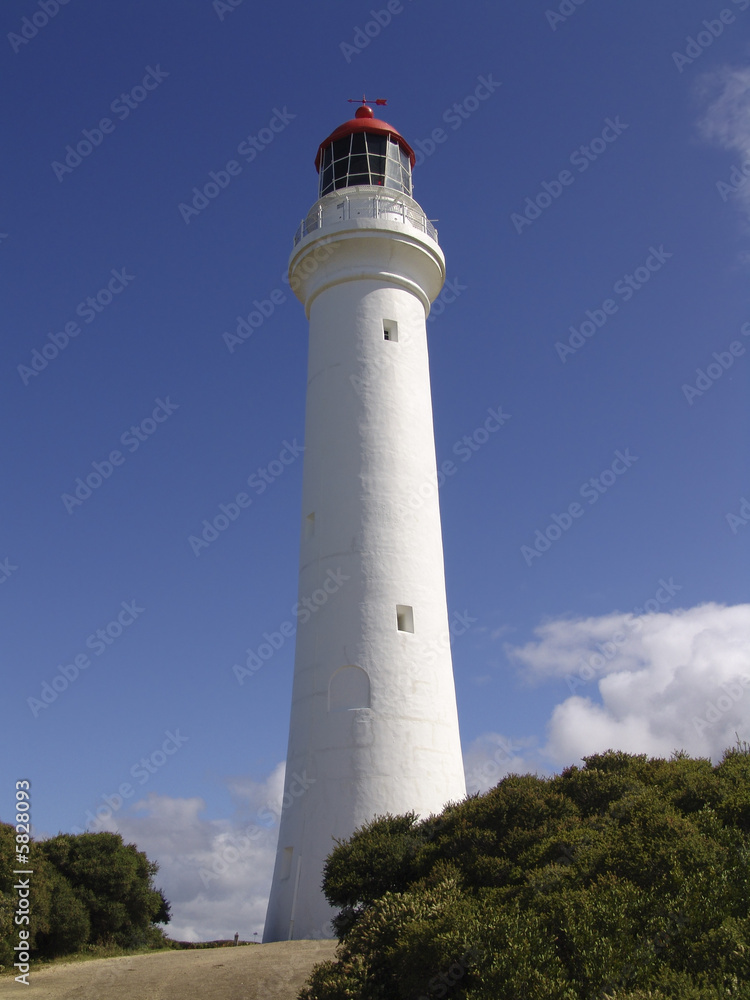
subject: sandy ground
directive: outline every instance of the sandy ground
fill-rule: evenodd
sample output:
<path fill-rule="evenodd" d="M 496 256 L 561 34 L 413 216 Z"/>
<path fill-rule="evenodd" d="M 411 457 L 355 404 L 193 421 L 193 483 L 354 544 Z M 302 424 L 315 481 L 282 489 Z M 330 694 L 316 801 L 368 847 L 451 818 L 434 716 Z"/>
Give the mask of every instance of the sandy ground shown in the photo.
<path fill-rule="evenodd" d="M 336 941 L 301 941 L 188 951 L 169 952 L 65 964 L 31 973 L 29 988 L 4 974 L 0 979 L 0 997 L 13 997 L 29 1000 L 295 1000 L 314 963 L 334 957 Z"/>

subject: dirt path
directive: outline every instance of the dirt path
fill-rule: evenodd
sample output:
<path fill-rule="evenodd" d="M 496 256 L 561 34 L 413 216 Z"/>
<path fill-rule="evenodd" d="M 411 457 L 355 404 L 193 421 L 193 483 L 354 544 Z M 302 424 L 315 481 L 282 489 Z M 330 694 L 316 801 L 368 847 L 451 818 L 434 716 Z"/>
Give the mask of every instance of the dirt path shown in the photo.
<path fill-rule="evenodd" d="M 335 941 L 300 941 L 201 950 L 168 952 L 66 964 L 31 973 L 29 988 L 4 975 L 0 979 L 0 997 L 13 997 L 26 1000 L 295 1000 L 314 963 L 334 957 Z"/>

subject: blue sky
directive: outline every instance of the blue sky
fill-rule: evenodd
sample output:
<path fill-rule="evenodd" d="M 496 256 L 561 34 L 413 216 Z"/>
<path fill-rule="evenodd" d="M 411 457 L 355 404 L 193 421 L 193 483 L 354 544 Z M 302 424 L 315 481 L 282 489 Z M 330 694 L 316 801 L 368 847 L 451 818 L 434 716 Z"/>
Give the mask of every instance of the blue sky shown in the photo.
<path fill-rule="evenodd" d="M 283 281 L 295 229 L 316 198 L 315 154 L 320 141 L 353 113 L 347 98 L 388 98 L 383 114 L 420 152 L 414 195 L 438 227 L 451 289 L 428 323 L 437 453 L 456 468 L 440 488 L 449 609 L 469 626 L 453 640 L 457 697 L 469 787 L 487 788 L 509 770 L 552 772 L 606 746 L 667 755 L 677 746 L 709 757 L 750 731 L 747 430 L 749 349 L 750 2 L 506 3 L 406 0 L 374 5 L 331 2 L 279 6 L 187 0 L 118 4 L 5 0 L 0 78 L 7 97 L 0 225 L 3 272 L 2 406 L 5 430 L 2 552 L 4 713 L 0 817 L 10 821 L 15 779 L 30 779 L 36 835 L 83 829 L 117 829 L 159 861 L 177 936 L 196 939 L 260 932 L 269 885 L 283 775 L 294 650 L 289 638 L 240 686 L 233 669 L 292 617 L 297 581 L 307 330 L 303 309 Z M 209 545 L 190 544 L 243 491 L 253 500 Z M 268 315 L 240 345 L 223 336 L 258 307 Z M 499 408 L 508 418 L 489 436 L 477 429 Z"/>

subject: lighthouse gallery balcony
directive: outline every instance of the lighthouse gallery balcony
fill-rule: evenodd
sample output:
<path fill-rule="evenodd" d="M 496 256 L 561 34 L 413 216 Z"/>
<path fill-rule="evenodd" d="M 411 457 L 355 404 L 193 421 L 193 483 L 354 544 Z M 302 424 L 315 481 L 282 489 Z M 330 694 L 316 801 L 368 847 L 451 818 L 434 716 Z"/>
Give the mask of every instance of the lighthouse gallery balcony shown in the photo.
<path fill-rule="evenodd" d="M 328 195 L 319 200 L 305 219 L 300 223 L 294 238 L 295 247 L 305 237 L 315 231 L 340 222 L 360 218 L 381 219 L 400 222 L 413 227 L 438 242 L 438 233 L 417 202 L 407 196 L 401 195 L 388 195 L 370 185 L 357 187 L 350 187 L 342 198 Z"/>

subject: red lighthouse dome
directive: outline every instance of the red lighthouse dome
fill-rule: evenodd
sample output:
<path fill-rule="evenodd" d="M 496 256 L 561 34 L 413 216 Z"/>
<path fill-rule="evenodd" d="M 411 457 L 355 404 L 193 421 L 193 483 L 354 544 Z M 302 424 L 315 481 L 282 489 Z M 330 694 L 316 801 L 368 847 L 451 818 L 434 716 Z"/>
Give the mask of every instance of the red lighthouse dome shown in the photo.
<path fill-rule="evenodd" d="M 335 190 L 356 185 L 370 185 L 382 187 L 412 195 L 411 170 L 415 162 L 415 153 L 400 133 L 389 124 L 375 117 L 372 107 L 365 105 L 357 109 L 354 118 L 342 124 L 321 143 L 315 161 L 316 168 L 320 174 L 319 197 Z"/>

